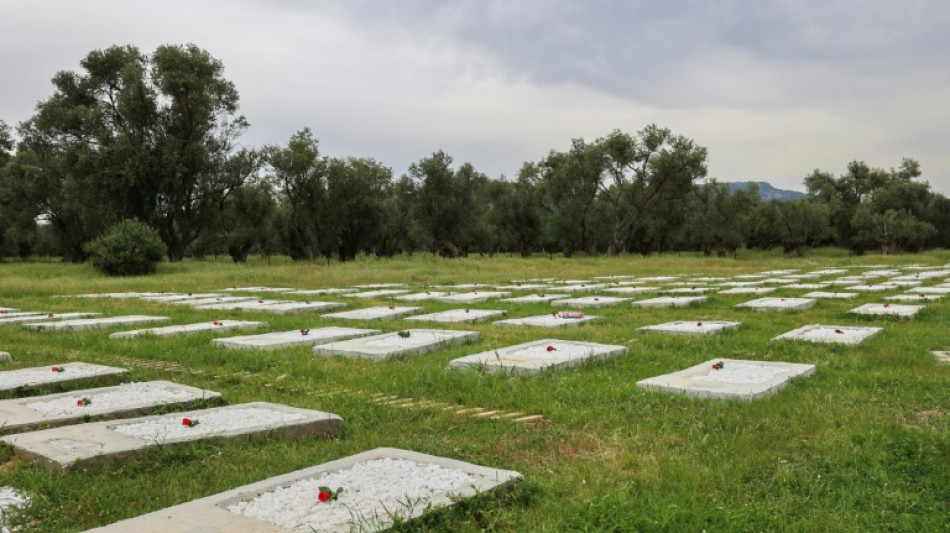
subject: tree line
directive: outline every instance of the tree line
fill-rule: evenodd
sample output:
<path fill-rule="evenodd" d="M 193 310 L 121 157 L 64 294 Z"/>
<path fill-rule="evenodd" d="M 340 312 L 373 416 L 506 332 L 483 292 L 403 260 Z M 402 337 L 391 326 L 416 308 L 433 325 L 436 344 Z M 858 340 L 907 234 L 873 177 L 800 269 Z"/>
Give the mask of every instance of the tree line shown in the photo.
<path fill-rule="evenodd" d="M 697 250 L 722 256 L 743 247 L 774 248 L 802 255 L 811 246 L 832 245 L 851 249 L 855 253 L 913 251 L 950 245 L 950 202 L 925 183 L 918 162 L 906 158 L 897 168 L 879 169 L 854 161 L 841 177 L 817 170 L 804 178 L 809 197 L 793 201 L 763 201 L 754 185 L 740 191 L 707 179 L 707 150 L 690 139 L 652 124 L 632 134 L 617 130 L 592 141 L 574 139 L 567 151 L 551 151 L 539 161 L 525 162 L 514 177 L 489 178 L 470 163 L 456 164 L 450 155 L 439 150 L 414 162 L 401 176 L 372 158 L 324 156 L 311 130 L 303 127 L 284 144 L 251 149 L 238 144 L 249 123 L 238 111 L 238 90 L 224 76 L 222 63 L 194 45 L 166 45 L 147 55 L 128 45 L 90 52 L 81 62 L 79 72 L 59 72 L 53 79 L 53 95 L 38 103 L 34 115 L 13 130 L 0 120 L 0 253 L 7 256 L 56 255 L 67 261 L 86 261 L 89 242 L 123 220 L 136 219 L 157 230 L 170 260 L 225 252 L 238 263 L 252 253 L 288 255 L 296 260 L 330 259 L 353 260 L 360 252 L 382 256 L 427 251 L 450 257 L 502 253 L 613 254 Z"/>

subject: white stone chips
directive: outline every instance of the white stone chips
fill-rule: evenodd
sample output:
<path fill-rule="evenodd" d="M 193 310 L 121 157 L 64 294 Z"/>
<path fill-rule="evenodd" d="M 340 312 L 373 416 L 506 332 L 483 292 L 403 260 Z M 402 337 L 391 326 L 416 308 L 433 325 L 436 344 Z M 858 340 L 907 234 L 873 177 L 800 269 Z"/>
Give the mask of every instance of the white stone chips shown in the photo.
<path fill-rule="evenodd" d="M 700 397 L 750 399 L 773 393 L 787 385 L 793 377 L 812 375 L 815 371 L 815 365 L 765 361 L 753 361 L 726 359 L 714 359 L 677 372 L 642 380 L 636 383 L 639 388 L 672 391 Z"/>

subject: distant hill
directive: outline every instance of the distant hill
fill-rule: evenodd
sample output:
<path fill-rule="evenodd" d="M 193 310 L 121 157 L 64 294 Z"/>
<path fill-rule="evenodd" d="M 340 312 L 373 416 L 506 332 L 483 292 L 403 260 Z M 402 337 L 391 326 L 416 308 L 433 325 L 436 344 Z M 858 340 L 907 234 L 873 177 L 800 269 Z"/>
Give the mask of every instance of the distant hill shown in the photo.
<path fill-rule="evenodd" d="M 775 199 L 782 201 L 787 201 L 800 199 L 808 196 L 806 193 L 797 191 L 781 189 L 776 188 L 767 182 L 753 182 L 758 185 L 759 191 L 759 195 L 763 200 L 768 201 Z M 730 191 L 745 190 L 751 182 L 720 182 L 730 186 Z"/>

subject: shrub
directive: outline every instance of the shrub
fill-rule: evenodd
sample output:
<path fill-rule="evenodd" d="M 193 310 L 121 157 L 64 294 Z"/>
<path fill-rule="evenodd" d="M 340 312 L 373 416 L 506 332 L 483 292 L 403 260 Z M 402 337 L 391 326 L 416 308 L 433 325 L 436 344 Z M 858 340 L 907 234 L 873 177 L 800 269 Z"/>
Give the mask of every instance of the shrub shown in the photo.
<path fill-rule="evenodd" d="M 133 219 L 127 219 L 112 227 L 104 234 L 90 243 L 86 249 L 95 268 L 108 275 L 139 275 L 153 273 L 156 267 L 156 263 L 162 259 L 165 246 L 156 230 L 145 224 Z"/>

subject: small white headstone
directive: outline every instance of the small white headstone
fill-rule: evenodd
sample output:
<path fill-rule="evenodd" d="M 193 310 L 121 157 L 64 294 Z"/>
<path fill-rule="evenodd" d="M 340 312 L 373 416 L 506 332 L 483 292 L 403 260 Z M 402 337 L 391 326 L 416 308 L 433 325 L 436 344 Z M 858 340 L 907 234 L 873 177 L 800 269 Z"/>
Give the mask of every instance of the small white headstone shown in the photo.
<path fill-rule="evenodd" d="M 695 304 L 706 302 L 709 297 L 701 296 L 668 296 L 664 297 L 660 297 L 632 302 L 632 306 L 646 308 L 657 308 L 686 307 Z"/>
<path fill-rule="evenodd" d="M 642 331 L 680 334 L 699 335 L 719 333 L 728 329 L 736 329 L 740 324 L 739 322 L 721 321 L 676 321 L 666 323 L 641 327 L 637 329 Z"/>
<path fill-rule="evenodd" d="M 333 313 L 322 315 L 323 318 L 351 320 L 382 320 L 393 319 L 422 312 L 423 308 L 418 307 L 384 306 L 380 306 Z"/>
<path fill-rule="evenodd" d="M 451 367 L 471 367 L 484 368 L 488 370 L 532 374 L 551 368 L 559 368 L 576 365 L 592 358 L 606 358 L 628 352 L 625 346 L 599 344 L 588 342 L 544 339 L 461 357 L 450 362 Z"/>
<path fill-rule="evenodd" d="M 883 303 L 869 303 L 850 310 L 850 313 L 862 315 L 885 316 L 892 316 L 904 318 L 911 318 L 925 307 L 922 305 L 908 305 Z"/>
<path fill-rule="evenodd" d="M 597 308 L 612 306 L 618 305 L 631 300 L 630 298 L 603 296 L 589 296 L 585 297 L 564 299 L 555 300 L 551 302 L 551 306 L 562 307 Z"/>
<path fill-rule="evenodd" d="M 408 317 L 404 320 L 411 321 L 453 323 L 474 323 L 486 321 L 490 319 L 506 315 L 504 310 L 467 309 L 454 309 L 451 310 Z"/>
<path fill-rule="evenodd" d="M 769 298 L 762 298 L 735 305 L 736 308 L 746 308 L 758 311 L 795 311 L 808 309 L 812 307 L 816 304 L 816 300 L 808 298 L 784 298 L 773 297 Z"/>
<path fill-rule="evenodd" d="M 636 383 L 639 388 L 670 391 L 708 398 L 727 399 L 731 398 L 750 399 L 773 393 L 787 385 L 792 378 L 812 375 L 815 371 L 815 365 L 765 361 L 752 361 L 728 359 L 713 359 L 692 367 L 676 372 L 642 380 Z"/>
<path fill-rule="evenodd" d="M 726 295 L 735 295 L 758 294 L 767 294 L 775 291 L 775 288 L 765 287 L 738 287 L 722 291 L 717 294 Z"/>
<path fill-rule="evenodd" d="M 470 342 L 475 342 L 479 336 L 479 332 L 473 331 L 415 329 L 406 330 L 341 341 L 316 346 L 312 349 L 315 354 L 324 356 L 339 355 L 347 357 L 382 359 L 403 355 L 425 353 L 449 346 Z"/>
<path fill-rule="evenodd" d="M 855 345 L 883 330 L 879 327 L 867 327 L 849 326 L 819 325 L 815 324 L 802 327 L 773 338 L 773 340 L 799 340 L 811 342 L 828 343 Z"/>
<path fill-rule="evenodd" d="M 490 299 L 502 298 L 511 296 L 511 292 L 499 291 L 471 291 L 467 292 L 455 293 L 440 297 L 435 298 L 435 301 L 447 303 L 475 303 L 484 302 Z"/>
<path fill-rule="evenodd" d="M 813 292 L 805 293 L 804 297 L 808 298 L 823 299 L 852 299 L 857 297 L 859 295 L 856 293 L 842 292 L 830 292 L 817 291 Z"/>
<path fill-rule="evenodd" d="M 405 294 L 409 292 L 408 290 L 400 289 L 377 289 L 379 290 L 374 290 L 362 292 L 341 294 L 343 297 L 364 299 L 383 298 Z"/>
<path fill-rule="evenodd" d="M 555 300 L 570 298 L 570 295 L 566 294 L 559 294 L 537 293 L 514 298 L 501 299 L 499 302 L 525 304 L 549 302 Z"/>
<path fill-rule="evenodd" d="M 525 326 L 555 328 L 579 326 L 580 325 L 595 320 L 598 316 L 587 315 L 579 312 L 561 312 L 522 318 L 502 320 L 492 323 L 496 326 L 516 327 Z"/>

